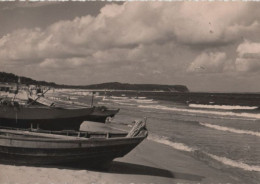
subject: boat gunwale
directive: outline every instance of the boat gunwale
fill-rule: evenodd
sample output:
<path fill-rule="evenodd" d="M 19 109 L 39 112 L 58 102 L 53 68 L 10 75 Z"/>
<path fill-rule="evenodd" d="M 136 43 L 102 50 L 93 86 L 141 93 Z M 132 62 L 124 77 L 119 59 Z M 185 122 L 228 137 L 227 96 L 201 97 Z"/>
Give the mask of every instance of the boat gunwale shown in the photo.
<path fill-rule="evenodd" d="M 74 138 L 76 139 L 69 139 L 63 138 L 65 139 L 49 138 L 44 137 L 42 138 L 25 138 L 11 137 L 3 135 L 0 135 L 0 138 L 3 139 L 13 140 L 22 141 L 26 141 L 30 142 L 31 141 L 44 142 L 61 143 L 80 143 L 97 141 L 96 142 L 118 141 L 122 141 L 127 140 L 125 141 L 132 140 L 144 139 L 148 136 L 144 135 L 142 135 L 134 137 L 109 137 L 111 138 L 103 137 L 99 137 L 101 138 L 96 137 L 92 138 L 76 137 L 69 136 L 67 137 Z M 125 135 L 127 135 L 126 133 Z"/>
<path fill-rule="evenodd" d="M 36 105 L 23 105 L 15 106 L 11 106 L 0 104 L 0 107 L 14 108 L 18 108 L 19 110 L 19 108 L 24 109 L 22 108 L 27 109 L 47 109 L 54 110 L 52 109 L 63 110 L 80 110 L 84 109 L 86 110 L 90 110 L 94 111 L 95 107 L 92 107 L 88 106 L 90 107 L 85 106 L 81 108 L 80 107 L 78 108 L 74 107 L 68 108 L 56 106 L 52 106 Z"/>

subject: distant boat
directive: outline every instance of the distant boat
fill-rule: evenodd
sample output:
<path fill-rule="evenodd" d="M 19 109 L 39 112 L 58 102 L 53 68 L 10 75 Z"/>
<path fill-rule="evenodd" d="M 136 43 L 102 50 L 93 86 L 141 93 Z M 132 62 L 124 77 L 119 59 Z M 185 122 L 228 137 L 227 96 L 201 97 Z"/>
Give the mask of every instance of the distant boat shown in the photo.
<path fill-rule="evenodd" d="M 72 106 L 69 108 L 53 107 L 34 105 L 20 105 L 19 103 L 11 101 L 1 101 L 0 106 L 0 126 L 4 126 L 22 128 L 36 127 L 47 130 L 61 130 L 68 129 L 79 130 L 81 123 L 94 111 L 93 107 L 76 108 Z"/>
<path fill-rule="evenodd" d="M 4 129 L 1 126 L 0 133 L 0 163 L 8 164 L 33 165 L 67 164 L 83 165 L 86 167 L 107 167 L 112 160 L 119 157 L 122 157 L 128 153 L 144 140 L 147 137 L 148 133 L 143 122 L 138 122 L 129 133 L 90 132 L 84 131 L 53 131 L 31 130 L 24 130 Z"/>

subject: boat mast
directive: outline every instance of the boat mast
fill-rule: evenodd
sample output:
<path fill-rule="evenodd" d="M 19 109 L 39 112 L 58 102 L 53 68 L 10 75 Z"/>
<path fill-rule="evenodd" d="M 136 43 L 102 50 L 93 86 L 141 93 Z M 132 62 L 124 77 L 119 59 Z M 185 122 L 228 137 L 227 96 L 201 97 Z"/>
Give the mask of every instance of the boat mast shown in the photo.
<path fill-rule="evenodd" d="M 94 97 L 95 92 L 93 90 L 92 94 L 91 107 L 93 107 L 93 103 Z"/>
<path fill-rule="evenodd" d="M 14 102 L 15 99 L 17 94 L 18 94 L 19 90 L 19 85 L 21 81 L 20 82 L 20 78 L 19 76 L 16 84 L 16 89 L 15 94 L 12 101 Z"/>

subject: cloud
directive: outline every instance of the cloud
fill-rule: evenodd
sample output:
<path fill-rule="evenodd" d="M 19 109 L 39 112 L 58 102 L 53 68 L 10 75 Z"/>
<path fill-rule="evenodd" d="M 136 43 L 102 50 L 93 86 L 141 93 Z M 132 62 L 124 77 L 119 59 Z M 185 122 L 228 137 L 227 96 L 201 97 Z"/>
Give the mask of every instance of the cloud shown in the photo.
<path fill-rule="evenodd" d="M 237 48 L 238 57 L 236 58 L 235 65 L 236 70 L 240 72 L 260 72 L 260 43 L 254 42 L 248 41 L 250 40 L 245 40 L 244 42 L 240 44 Z"/>
<path fill-rule="evenodd" d="M 87 65 L 87 61 L 86 63 L 87 58 L 68 58 L 66 59 L 45 59 L 39 66 L 43 68 L 47 68 L 60 69 L 71 69 L 81 67 L 85 65 Z"/>
<path fill-rule="evenodd" d="M 189 66 L 187 70 L 187 71 L 191 72 L 214 73 L 222 72 L 224 69 L 227 59 L 226 53 L 222 52 L 203 52 L 195 58 L 195 59 Z"/>
<path fill-rule="evenodd" d="M 248 40 L 244 40 L 244 42 L 240 44 L 237 48 L 238 56 L 242 58 L 260 58 L 260 43 L 254 42 L 252 42 Z"/>
<path fill-rule="evenodd" d="M 235 62 L 236 67 L 237 71 L 242 72 L 260 72 L 260 59 L 249 59 L 241 58 L 237 58 Z"/>
<path fill-rule="evenodd" d="M 189 45 L 200 46 L 219 46 L 224 45 L 235 42 L 237 40 L 246 33 L 254 30 L 259 29 L 259 25 L 254 16 L 248 16 L 249 9 L 254 9 L 249 5 L 238 3 L 233 3 L 209 2 L 198 3 L 194 2 L 192 3 L 188 2 L 180 5 L 180 7 L 176 10 L 169 7 L 169 13 L 163 17 L 173 17 L 172 20 L 165 24 L 166 27 L 171 29 L 177 40 L 181 43 Z"/>
<path fill-rule="evenodd" d="M 256 20 L 251 23 L 240 23 L 243 16 L 248 17 L 248 9 L 247 4 L 243 3 L 195 3 L 163 3 L 155 2 L 149 3 L 133 2 L 129 3 L 127 2 L 122 5 L 118 5 L 114 4 L 103 7 L 97 17 L 90 16 L 78 17 L 71 21 L 59 21 L 42 30 L 38 28 L 17 30 L 1 38 L 0 43 L 1 52 L 0 58 L 7 60 L 35 60 L 44 59 L 47 57 L 54 58 L 84 56 L 95 53 L 98 50 L 106 50 L 112 48 L 133 48 L 139 45 L 160 44 L 170 42 L 192 45 L 217 45 L 226 44 L 240 38 L 242 32 L 249 32 L 258 28 L 260 26 Z"/>

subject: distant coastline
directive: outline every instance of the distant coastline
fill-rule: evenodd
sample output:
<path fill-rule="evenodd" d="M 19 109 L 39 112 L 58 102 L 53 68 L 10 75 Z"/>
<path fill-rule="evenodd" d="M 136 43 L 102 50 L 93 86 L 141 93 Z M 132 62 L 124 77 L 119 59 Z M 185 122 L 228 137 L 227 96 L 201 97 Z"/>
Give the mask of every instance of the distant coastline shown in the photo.
<path fill-rule="evenodd" d="M 19 77 L 20 79 L 21 84 L 30 85 L 36 85 L 47 86 L 57 88 L 61 88 L 80 89 L 101 90 L 112 90 L 133 91 L 138 91 L 169 92 L 189 92 L 189 89 L 184 85 L 171 85 L 151 84 L 133 84 L 114 82 L 105 83 L 89 85 L 71 85 L 57 84 L 53 82 L 39 81 L 29 78 L 15 75 L 15 74 L 3 72 L 0 72 L 0 82 L 3 83 L 17 83 Z"/>

